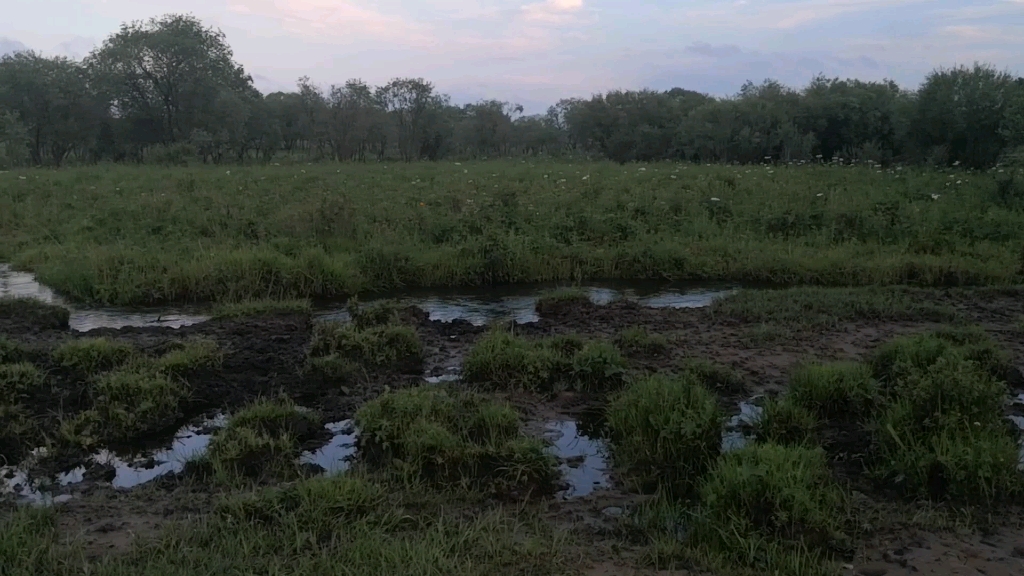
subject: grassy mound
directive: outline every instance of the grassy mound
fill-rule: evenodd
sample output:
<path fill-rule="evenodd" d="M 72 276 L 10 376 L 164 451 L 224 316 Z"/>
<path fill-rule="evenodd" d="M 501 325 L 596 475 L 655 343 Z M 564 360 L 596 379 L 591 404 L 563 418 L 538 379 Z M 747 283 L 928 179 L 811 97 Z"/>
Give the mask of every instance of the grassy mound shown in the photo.
<path fill-rule="evenodd" d="M 813 444 L 819 424 L 819 420 L 814 413 L 787 396 L 779 399 L 772 399 L 766 402 L 756 426 L 757 439 L 763 442 L 789 446 L 794 445 L 808 445 Z"/>
<path fill-rule="evenodd" d="M 625 469 L 631 479 L 641 490 L 649 491 L 659 486 L 678 494 L 686 494 L 694 488 L 720 452 L 723 417 L 712 394 L 691 376 L 671 377 L 656 375 L 639 380 L 630 385 L 612 400 L 607 410 L 607 419 L 612 435 L 613 456 L 617 464 Z"/>
<path fill-rule="evenodd" d="M 45 381 L 43 374 L 32 364 L 25 362 L 13 364 L 0 364 L 0 403 L 15 403 L 20 397 L 42 385 Z"/>
<path fill-rule="evenodd" d="M 636 326 L 622 330 L 617 336 L 615 342 L 619 349 L 629 354 L 638 355 L 654 355 L 663 353 L 669 348 L 669 340 L 663 335 L 650 333 L 644 326 Z"/>
<path fill-rule="evenodd" d="M 578 307 L 591 304 L 590 295 L 584 290 L 577 287 L 571 287 L 569 288 L 560 288 L 545 292 L 539 296 L 535 304 L 535 310 L 542 316 L 564 313 Z"/>
<path fill-rule="evenodd" d="M 818 417 L 828 419 L 859 417 L 868 413 L 876 403 L 877 385 L 873 379 L 870 367 L 862 363 L 846 362 L 837 362 L 825 364 L 812 364 L 798 367 L 789 378 L 788 401 L 809 411 Z"/>
<path fill-rule="evenodd" d="M 212 319 L 238 319 L 242 318 L 274 315 L 309 314 L 312 309 L 312 303 L 307 299 L 274 300 L 270 299 L 261 299 L 257 300 L 249 300 L 238 302 L 218 304 L 212 312 Z"/>
<path fill-rule="evenodd" d="M 175 343 L 170 351 L 166 353 L 154 362 L 156 369 L 169 374 L 180 375 L 196 369 L 217 367 L 222 363 L 223 354 L 216 342 L 206 339 L 191 339 L 181 342 Z"/>
<path fill-rule="evenodd" d="M 322 323 L 315 327 L 310 354 L 311 358 L 336 356 L 369 369 L 393 371 L 403 373 L 420 373 L 422 370 L 424 350 L 421 342 L 413 327 L 394 325 L 373 326 L 365 328 L 337 323 Z"/>
<path fill-rule="evenodd" d="M 734 394 L 744 392 L 745 384 L 741 375 L 731 368 L 702 358 L 687 358 L 682 361 L 679 366 L 680 371 L 691 376 L 701 383 L 710 390 L 717 392 Z"/>
<path fill-rule="evenodd" d="M 599 392 L 620 388 L 624 380 L 627 364 L 617 348 L 605 342 L 588 342 L 576 336 L 559 336 L 533 340 L 523 338 L 503 329 L 495 329 L 484 336 L 473 348 L 463 362 L 463 379 L 468 382 L 480 384 L 493 389 L 549 392 L 563 390 Z"/>
<path fill-rule="evenodd" d="M 848 500 L 833 482 L 821 450 L 765 444 L 751 446 L 724 456 L 700 485 L 700 508 L 690 541 L 708 556 L 728 566 L 749 568 L 761 573 L 807 576 L 831 573 L 822 562 L 833 548 L 844 541 L 843 528 L 849 513 Z"/>
<path fill-rule="evenodd" d="M 481 488 L 503 494 L 524 494 L 535 491 L 545 492 L 552 488 L 557 476 L 554 458 L 548 454 L 542 441 L 526 437 L 521 431 L 518 413 L 512 408 L 470 393 L 452 393 L 436 387 L 420 387 L 386 394 L 362 407 L 356 414 L 355 421 L 361 432 L 360 440 L 364 456 L 371 464 L 388 469 L 407 479 L 423 480 L 433 484 Z"/>
<path fill-rule="evenodd" d="M 245 482 L 259 482 L 291 480 L 302 475 L 298 460 L 300 453 L 300 439 L 309 436 L 319 430 L 319 419 L 313 414 L 298 407 L 289 399 L 281 397 L 270 400 L 265 399 L 256 401 L 234 414 L 225 428 L 216 432 L 206 453 L 200 458 L 189 465 L 193 473 L 219 484 L 234 485 Z"/>

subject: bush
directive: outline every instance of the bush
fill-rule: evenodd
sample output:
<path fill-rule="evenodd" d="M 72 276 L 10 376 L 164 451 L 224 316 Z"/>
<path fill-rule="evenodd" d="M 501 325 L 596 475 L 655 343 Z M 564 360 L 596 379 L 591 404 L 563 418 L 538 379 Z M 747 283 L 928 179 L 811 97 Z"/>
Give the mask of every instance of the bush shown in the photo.
<path fill-rule="evenodd" d="M 41 386 L 44 382 L 44 377 L 35 366 L 26 362 L 14 364 L 0 364 L 0 404 L 9 403 L 14 405 L 19 397 Z"/>
<path fill-rule="evenodd" d="M 363 406 L 356 414 L 355 421 L 361 432 L 360 443 L 364 455 L 371 464 L 388 469 L 404 478 L 423 480 L 436 484 L 489 489 L 499 493 L 545 491 L 553 487 L 557 474 L 554 457 L 546 452 L 544 442 L 522 435 L 518 414 L 509 406 L 495 403 L 482 396 L 466 393 L 452 393 L 436 387 L 421 387 L 388 393 Z"/>
<path fill-rule="evenodd" d="M 472 349 L 464 360 L 462 376 L 465 381 L 503 390 L 529 390 L 541 392 L 551 392 L 566 389 L 580 391 L 606 391 L 619 388 L 624 380 L 627 362 L 613 345 L 601 342 L 587 342 L 576 336 L 557 336 L 529 341 L 501 328 L 488 333 Z"/>
<path fill-rule="evenodd" d="M 299 407 L 289 398 L 283 396 L 273 399 L 260 399 L 249 404 L 243 409 L 234 414 L 229 424 L 234 427 L 245 428 L 270 436 L 281 436 L 288 435 L 301 440 L 311 437 L 321 428 L 318 416 L 314 413 Z"/>
<path fill-rule="evenodd" d="M 865 364 L 850 362 L 834 362 L 836 363 L 804 365 L 795 370 L 789 379 L 788 401 L 806 409 L 821 418 L 829 419 L 847 417 L 858 417 L 867 413 L 875 403 L 878 388 L 872 377 L 871 368 Z"/>
<path fill-rule="evenodd" d="M 641 490 L 648 491 L 660 487 L 677 494 L 685 494 L 691 491 L 720 452 L 723 418 L 713 395 L 689 375 L 671 378 L 661 375 L 655 375 L 634 382 L 612 400 L 607 411 L 607 419 L 612 435 L 613 453 L 616 463 L 623 467 Z"/>
<path fill-rule="evenodd" d="M 406 326 L 388 325 L 361 329 L 354 326 L 335 323 L 322 323 L 315 327 L 310 355 L 314 357 L 325 357 L 333 354 L 369 368 L 385 369 L 403 373 L 418 373 L 422 371 L 423 357 L 424 352 L 422 344 L 414 329 Z"/>
<path fill-rule="evenodd" d="M 19 343 L 9 339 L 0 334 L 0 364 L 18 363 L 27 361 L 29 356 L 28 350 Z"/>
<path fill-rule="evenodd" d="M 362 307 L 353 298 L 347 306 L 351 319 L 352 325 L 359 330 L 364 330 L 377 327 L 402 324 L 403 315 L 408 311 L 408 307 L 401 305 L 397 300 L 378 300 Z"/>
<path fill-rule="evenodd" d="M 927 368 L 943 356 L 954 351 L 969 360 L 975 361 L 995 378 L 1001 380 L 1006 379 L 1010 366 L 1008 357 L 984 331 L 979 329 L 947 329 L 896 339 L 880 347 L 874 354 L 872 360 L 872 369 L 875 376 L 884 383 L 896 382 L 907 375 Z"/>
<path fill-rule="evenodd" d="M 622 350 L 630 354 L 653 355 L 663 353 L 669 348 L 669 340 L 664 336 L 660 334 L 650 334 L 645 327 L 640 326 L 636 326 L 625 329 L 619 333 L 616 339 L 616 345 Z"/>
<path fill-rule="evenodd" d="M 88 376 L 115 369 L 128 363 L 135 355 L 135 349 L 128 344 L 115 341 L 105 338 L 82 338 L 67 341 L 55 349 L 52 354 L 54 361 L 63 366 Z"/>
<path fill-rule="evenodd" d="M 766 402 L 757 424 L 757 436 L 760 441 L 782 445 L 809 445 L 813 443 L 819 422 L 815 414 L 802 405 L 795 403 L 791 397 L 787 397 L 780 399 L 773 399 Z"/>
<path fill-rule="evenodd" d="M 69 328 L 70 312 L 66 309 L 56 305 L 46 303 L 30 298 L 15 298 L 5 297 L 0 299 L 0 319 L 7 319 L 16 320 L 38 329 L 65 329 Z"/>
<path fill-rule="evenodd" d="M 823 569 L 821 562 L 835 545 L 845 540 L 842 532 L 849 510 L 848 500 L 832 480 L 822 450 L 802 447 L 785 447 L 772 444 L 750 446 L 723 456 L 700 486 L 700 507 L 691 540 L 713 557 L 724 560 L 726 564 L 754 569 L 761 573 L 790 574 L 819 574 Z"/>

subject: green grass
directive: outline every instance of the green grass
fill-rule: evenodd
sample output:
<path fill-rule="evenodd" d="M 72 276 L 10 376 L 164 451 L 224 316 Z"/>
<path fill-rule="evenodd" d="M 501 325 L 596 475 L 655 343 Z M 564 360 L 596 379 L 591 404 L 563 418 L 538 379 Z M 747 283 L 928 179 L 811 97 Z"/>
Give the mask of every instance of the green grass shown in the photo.
<path fill-rule="evenodd" d="M 303 474 L 298 461 L 301 452 L 300 439 L 312 437 L 321 427 L 317 416 L 296 406 L 291 400 L 285 397 L 272 399 L 259 399 L 233 414 L 226 428 L 216 431 L 205 454 L 189 463 L 189 471 L 195 476 L 222 486 L 238 486 L 252 482 L 259 483 L 294 480 Z"/>
<path fill-rule="evenodd" d="M 783 574 L 795 576 L 816 576 L 836 573 L 837 567 L 828 561 L 837 548 L 849 540 L 843 531 L 851 510 L 847 498 L 832 479 L 822 451 L 815 449 L 764 444 L 751 446 L 723 456 L 700 486 L 700 509 L 690 538 L 691 544 L 708 557 L 726 566 L 752 569 L 757 574 Z"/>
<path fill-rule="evenodd" d="M 456 574 L 470 576 L 505 574 L 552 576 L 573 572 L 573 561 L 566 552 L 567 538 L 529 513 L 494 509 L 465 515 L 459 494 L 444 499 L 411 489 L 347 476 L 304 480 L 289 486 L 228 495 L 210 514 L 191 520 L 173 523 L 154 536 L 141 536 L 125 553 L 97 559 L 86 556 L 77 542 L 65 545 L 58 529 L 60 512 L 50 508 L 23 508 L 0 518 L 0 562 L 5 575 L 88 574 L 99 576 L 230 574 L 331 574 L 368 576 Z"/>
<path fill-rule="evenodd" d="M 766 402 L 756 425 L 756 433 L 759 441 L 789 446 L 813 445 L 816 439 L 816 431 L 821 423 L 815 413 L 802 405 L 795 403 L 790 395 L 777 399 L 772 399 Z"/>
<path fill-rule="evenodd" d="M 39 446 L 41 442 L 38 428 L 28 412 L 22 405 L 10 404 L 0 401 L 0 464 L 10 464 L 18 462 L 24 453 Z"/>
<path fill-rule="evenodd" d="M 583 305 L 591 304 L 590 296 L 584 289 L 576 287 L 570 287 L 568 288 L 560 288 L 542 293 L 538 298 L 535 304 L 535 309 L 540 316 L 556 314 Z"/>
<path fill-rule="evenodd" d="M 616 347 L 606 342 L 585 340 L 578 336 L 558 336 L 536 339 L 529 339 L 518 336 L 502 326 L 490 331 L 474 345 L 463 361 L 462 377 L 464 381 L 497 390 L 528 390 L 542 392 L 569 390 L 589 392 L 606 392 L 622 387 L 628 363 Z"/>
<path fill-rule="evenodd" d="M 170 374 L 179 375 L 196 369 L 219 367 L 223 359 L 223 354 L 216 342 L 208 339 L 194 338 L 173 344 L 172 349 L 159 358 L 155 360 L 154 365 L 159 370 Z"/>
<path fill-rule="evenodd" d="M 669 347 L 669 342 L 668 338 L 661 334 L 651 333 L 643 326 L 634 326 L 622 330 L 617 336 L 615 340 L 616 345 L 623 351 L 629 354 L 640 355 L 654 355 L 661 354 L 667 351 Z"/>
<path fill-rule="evenodd" d="M 325 357 L 333 355 L 369 369 L 377 369 L 405 373 L 421 373 L 425 353 L 423 346 L 415 330 L 409 326 L 391 325 L 374 326 L 361 329 L 355 325 L 332 322 L 326 322 L 315 325 L 310 353 L 310 358 Z"/>
<path fill-rule="evenodd" d="M 612 434 L 613 457 L 616 464 L 626 471 L 630 482 L 643 491 L 652 491 L 658 488 L 683 496 L 695 487 L 720 452 L 723 417 L 712 394 L 691 375 L 675 376 L 653 375 L 634 382 L 612 399 L 607 409 L 607 421 Z"/>
<path fill-rule="evenodd" d="M 16 403 L 19 397 L 41 386 L 45 381 L 43 374 L 33 365 L 26 362 L 14 364 L 0 364 L 0 404 L 7 403 Z"/>
<path fill-rule="evenodd" d="M 733 318 L 749 323 L 793 325 L 811 327 L 833 327 L 842 323 L 860 320 L 879 321 L 927 321 L 944 322 L 953 320 L 956 315 L 953 307 L 932 302 L 926 291 L 895 287 L 839 288 L 800 287 L 774 290 L 741 290 L 717 300 L 711 305 L 711 312 L 715 317 Z"/>
<path fill-rule="evenodd" d="M 52 357 L 54 361 L 64 367 L 88 376 L 115 369 L 128 363 L 136 357 L 136 351 L 131 345 L 106 338 L 80 338 L 66 341 L 53 350 Z"/>
<path fill-rule="evenodd" d="M 67 329 L 69 325 L 70 313 L 67 309 L 56 305 L 49 304 L 30 298 L 17 298 L 5 297 L 0 299 L 0 320 L 8 319 L 19 320 L 37 329 Z"/>
<path fill-rule="evenodd" d="M 430 386 L 390 392 L 365 405 L 356 413 L 355 422 L 361 433 L 360 442 L 364 457 L 370 464 L 383 468 L 407 480 L 425 481 L 437 485 L 482 489 L 506 496 L 548 492 L 553 488 L 557 475 L 554 458 L 545 452 L 545 443 L 521 433 L 519 414 L 511 407 L 471 393 L 453 392 Z"/>
<path fill-rule="evenodd" d="M 873 379 L 870 366 L 862 363 L 850 362 L 835 362 L 824 364 L 811 364 L 797 367 L 790 376 L 787 395 L 788 401 L 809 411 L 822 419 L 836 419 L 857 418 L 866 415 L 876 404 L 878 395 L 877 384 Z"/>
<path fill-rule="evenodd" d="M 375 301 L 369 304 L 362 305 L 354 298 L 347 303 L 347 309 L 350 315 L 352 325 L 358 330 L 366 330 L 371 328 L 402 324 L 403 315 L 408 308 L 396 301 L 388 299 Z"/>
<path fill-rule="evenodd" d="M 954 193 L 931 194 L 948 189 L 948 172 L 913 169 L 880 173 L 864 167 L 786 167 L 771 171 L 747 166 L 682 166 L 665 162 L 639 168 L 607 162 L 568 163 L 537 160 L 452 163 L 335 164 L 236 167 L 228 173 L 221 167 L 87 166 L 0 179 L 0 259 L 37 273 L 40 280 L 76 301 L 126 305 L 175 301 L 233 301 L 343 296 L 377 290 L 522 282 L 576 282 L 595 279 L 715 280 L 831 285 L 1003 285 L 1021 282 L 1020 247 L 1024 240 L 1024 214 L 995 201 L 997 174 L 967 174 Z"/>
<path fill-rule="evenodd" d="M 312 303 L 307 299 L 288 299 L 282 300 L 263 299 L 218 304 L 210 315 L 214 319 L 235 319 L 273 315 L 296 314 L 309 314 L 312 309 Z"/>

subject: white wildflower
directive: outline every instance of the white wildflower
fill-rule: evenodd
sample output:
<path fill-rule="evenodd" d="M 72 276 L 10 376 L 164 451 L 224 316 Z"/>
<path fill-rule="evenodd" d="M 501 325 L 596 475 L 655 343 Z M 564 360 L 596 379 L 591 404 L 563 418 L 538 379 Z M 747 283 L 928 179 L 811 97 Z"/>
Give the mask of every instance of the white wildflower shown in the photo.
<path fill-rule="evenodd" d="M 712 197 L 711 196 L 710 201 L 717 202 L 721 201 L 720 200 L 720 199 L 716 197 Z"/>
<path fill-rule="evenodd" d="M 940 198 L 940 194 L 937 194 L 934 193 L 930 195 L 933 200 L 936 200 Z"/>

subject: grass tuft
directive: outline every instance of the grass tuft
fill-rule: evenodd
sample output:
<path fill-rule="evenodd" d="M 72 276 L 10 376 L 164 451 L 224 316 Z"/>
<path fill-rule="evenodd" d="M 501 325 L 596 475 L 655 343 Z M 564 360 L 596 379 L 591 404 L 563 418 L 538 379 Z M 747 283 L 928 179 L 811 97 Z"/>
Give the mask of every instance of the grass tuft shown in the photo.
<path fill-rule="evenodd" d="M 355 422 L 361 432 L 360 441 L 364 456 L 371 464 L 388 469 L 406 480 L 420 480 L 439 485 L 469 487 L 488 490 L 505 495 L 514 494 L 522 496 L 535 492 L 543 493 L 553 489 L 557 474 L 554 458 L 546 452 L 544 442 L 524 435 L 520 429 L 519 415 L 513 408 L 470 393 L 452 393 L 436 387 L 420 387 L 388 393 L 365 405 L 356 413 Z"/>
<path fill-rule="evenodd" d="M 643 491 L 650 491 L 659 487 L 681 495 L 687 494 L 694 488 L 720 452 L 723 416 L 718 407 L 714 396 L 691 375 L 675 376 L 653 375 L 632 383 L 612 400 L 607 410 L 607 419 L 612 435 L 613 455 L 617 464 L 626 470 L 631 480 Z"/>
<path fill-rule="evenodd" d="M 588 342 L 577 336 L 557 336 L 539 339 L 528 339 L 517 336 L 505 329 L 494 329 L 479 340 L 463 361 L 463 379 L 467 382 L 479 384 L 498 390 L 529 390 L 541 392 L 568 390 L 591 392 L 605 392 L 620 388 L 625 378 L 627 363 L 617 348 L 606 342 Z"/>
<path fill-rule="evenodd" d="M 275 315 L 310 314 L 312 310 L 312 303 L 307 299 L 273 300 L 272 298 L 219 304 L 214 308 L 211 315 L 213 319 L 238 319 L 243 318 Z"/>
<path fill-rule="evenodd" d="M 130 442 L 173 426 L 180 418 L 179 404 L 186 394 L 183 383 L 160 373 L 143 368 L 132 368 L 115 371 L 96 377 L 90 387 L 93 408 L 80 414 L 74 424 L 80 436 L 85 439 L 84 446 L 98 442 Z"/>
<path fill-rule="evenodd" d="M 669 348 L 669 340 L 663 335 L 650 333 L 644 326 L 634 326 L 621 331 L 616 338 L 616 344 L 620 349 L 629 354 L 644 355 L 655 355 L 664 353 Z"/>
<path fill-rule="evenodd" d="M 542 293 L 537 299 L 535 306 L 537 313 L 543 316 L 564 313 L 580 306 L 586 305 L 591 303 L 590 297 L 587 291 L 581 288 L 575 287 L 569 287 L 567 288 L 560 288 Z"/>
<path fill-rule="evenodd" d="M 0 364 L 15 363 L 26 362 L 29 358 L 29 352 L 24 346 L 17 342 L 9 339 L 5 335 L 0 335 Z"/>
<path fill-rule="evenodd" d="M 819 422 L 815 414 L 803 405 L 795 403 L 791 397 L 787 396 L 780 399 L 771 399 L 766 402 L 756 427 L 756 433 L 759 441 L 789 446 L 810 445 L 814 443 Z"/>
<path fill-rule="evenodd" d="M 813 576 L 832 573 L 835 569 L 828 561 L 832 551 L 847 539 L 843 534 L 845 520 L 849 515 L 848 499 L 832 480 L 822 451 L 803 447 L 785 447 L 772 444 L 758 444 L 724 455 L 700 486 L 700 508 L 690 542 L 709 556 L 728 566 L 752 569 L 759 573 Z"/>
<path fill-rule="evenodd" d="M 20 405 L 6 403 L 0 399 L 0 463 L 7 464 L 17 463 L 26 452 L 38 446 L 38 430 L 28 411 Z"/>
<path fill-rule="evenodd" d="M 187 372 L 203 368 L 212 368 L 220 366 L 223 359 L 223 355 L 217 343 L 208 339 L 197 338 L 176 343 L 171 350 L 155 361 L 155 367 L 159 370 L 169 374 L 180 375 Z"/>
<path fill-rule="evenodd" d="M 56 348 L 52 354 L 54 361 L 66 368 L 74 370 L 84 375 L 89 376 L 114 369 L 125 365 L 135 357 L 136 351 L 131 345 L 106 338 L 80 338 L 67 341 Z"/>
<path fill-rule="evenodd" d="M 690 375 L 710 390 L 717 392 L 734 394 L 744 392 L 745 384 L 740 374 L 731 368 L 702 358 L 688 358 L 681 361 L 679 367 L 682 373 Z"/>
<path fill-rule="evenodd" d="M 824 364 L 812 364 L 799 367 L 791 374 L 787 396 L 788 402 L 805 409 L 820 418 L 833 419 L 852 417 L 857 418 L 864 416 L 875 406 L 877 399 L 877 385 L 872 376 L 871 368 L 864 364 L 852 362 L 835 362 Z"/>
<path fill-rule="evenodd" d="M 319 324 L 315 327 L 311 346 L 310 357 L 324 357 L 334 355 L 370 369 L 386 370 L 402 373 L 421 373 L 424 356 L 423 345 L 414 329 L 406 326 L 388 325 L 360 329 L 354 326 L 331 322 Z"/>
<path fill-rule="evenodd" d="M 388 299 L 375 301 L 365 305 L 360 305 L 357 300 L 351 299 L 347 306 L 351 319 L 352 325 L 358 330 L 367 330 L 372 328 L 402 324 L 409 307 L 403 305 L 396 300 Z"/>
<path fill-rule="evenodd" d="M 7 403 L 16 403 L 19 397 L 41 386 L 45 381 L 41 372 L 32 364 L 25 362 L 14 364 L 0 364 L 0 404 Z"/>

